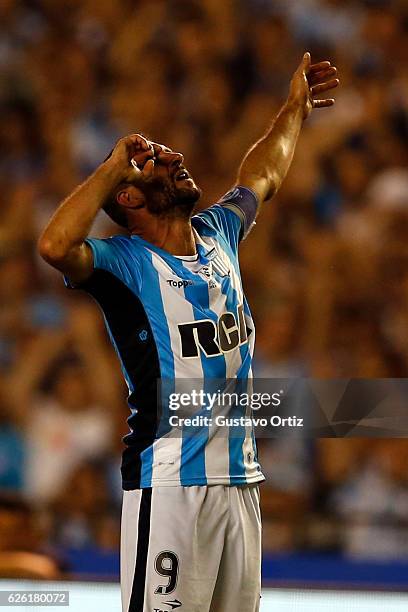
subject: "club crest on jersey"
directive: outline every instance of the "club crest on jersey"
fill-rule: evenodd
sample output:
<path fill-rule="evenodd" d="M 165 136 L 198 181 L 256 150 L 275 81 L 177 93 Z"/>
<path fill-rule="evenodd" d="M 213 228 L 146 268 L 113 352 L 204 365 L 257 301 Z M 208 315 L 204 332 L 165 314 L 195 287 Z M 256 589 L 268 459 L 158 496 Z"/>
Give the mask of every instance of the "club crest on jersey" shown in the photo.
<path fill-rule="evenodd" d="M 183 358 L 194 358 L 199 357 L 201 351 L 208 357 L 212 357 L 227 353 L 233 350 L 239 346 L 246 343 L 252 330 L 246 326 L 243 305 L 239 305 L 237 309 L 237 318 L 233 312 L 225 312 L 218 319 L 218 321 L 207 319 L 180 324 L 178 326 L 181 344 L 181 354 Z"/>
<path fill-rule="evenodd" d="M 221 277 L 230 276 L 230 271 L 227 265 L 222 258 L 215 248 L 214 248 L 206 255 L 209 260 L 209 264 L 201 269 L 199 273 L 207 274 L 208 271 L 210 277 L 215 273 Z"/>
<path fill-rule="evenodd" d="M 198 272 L 207 278 L 211 278 L 212 274 L 211 266 L 203 266 Z"/>

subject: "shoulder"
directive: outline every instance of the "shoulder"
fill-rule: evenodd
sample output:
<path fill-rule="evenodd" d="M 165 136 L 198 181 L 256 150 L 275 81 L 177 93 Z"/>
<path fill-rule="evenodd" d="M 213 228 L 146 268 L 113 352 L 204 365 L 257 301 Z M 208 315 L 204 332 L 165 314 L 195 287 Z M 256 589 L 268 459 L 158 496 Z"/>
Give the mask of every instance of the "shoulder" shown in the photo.
<path fill-rule="evenodd" d="M 103 260 L 108 261 L 113 258 L 119 258 L 123 256 L 127 257 L 131 254 L 136 255 L 144 250 L 138 242 L 129 236 L 121 235 L 116 235 L 108 238 L 87 238 L 85 242 L 92 249 L 96 265 L 99 263 L 103 264 Z"/>
<path fill-rule="evenodd" d="M 219 204 L 212 204 L 209 208 L 205 209 L 194 215 L 192 219 L 192 223 L 196 228 L 203 227 L 207 227 L 215 232 L 223 231 L 222 230 L 225 222 L 228 215 L 223 207 Z"/>
<path fill-rule="evenodd" d="M 237 246 L 242 239 L 246 237 L 254 223 L 258 208 L 258 199 L 253 191 L 245 187 L 238 185 L 229 191 L 216 203 L 194 216 L 192 221 L 197 230 L 200 226 L 216 233 L 223 234 L 229 242 Z"/>
<path fill-rule="evenodd" d="M 143 246 L 129 236 L 119 235 L 108 238 L 90 238 L 86 239 L 86 244 L 91 248 L 93 255 L 93 274 L 89 281 L 96 280 L 95 273 L 98 271 L 105 274 L 108 273 L 127 285 L 134 287 L 140 287 L 142 278 Z"/>

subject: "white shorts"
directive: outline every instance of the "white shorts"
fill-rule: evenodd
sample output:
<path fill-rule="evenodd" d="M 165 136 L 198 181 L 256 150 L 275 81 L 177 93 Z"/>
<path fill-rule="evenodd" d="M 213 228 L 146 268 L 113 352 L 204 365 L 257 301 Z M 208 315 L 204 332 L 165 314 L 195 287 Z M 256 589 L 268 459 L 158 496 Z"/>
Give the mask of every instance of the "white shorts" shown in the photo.
<path fill-rule="evenodd" d="M 257 485 L 237 486 L 212 485 L 208 486 L 174 487 L 157 487 L 124 492 L 121 537 L 121 572 L 122 612 L 169 612 L 180 608 L 180 612 L 257 612 L 259 608 L 261 587 L 261 523 L 259 503 L 259 490 Z"/>

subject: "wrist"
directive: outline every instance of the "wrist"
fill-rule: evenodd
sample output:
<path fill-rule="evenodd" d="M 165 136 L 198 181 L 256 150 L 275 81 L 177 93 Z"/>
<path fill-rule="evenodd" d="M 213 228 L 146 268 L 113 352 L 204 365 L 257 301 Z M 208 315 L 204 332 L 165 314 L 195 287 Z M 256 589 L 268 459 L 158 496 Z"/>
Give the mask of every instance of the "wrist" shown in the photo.
<path fill-rule="evenodd" d="M 111 183 L 113 187 L 125 180 L 126 176 L 124 171 L 122 165 L 118 163 L 111 157 L 104 161 L 101 165 L 98 170 L 100 170 L 103 176 Z"/>
<path fill-rule="evenodd" d="M 298 96 L 289 95 L 284 105 L 284 109 L 294 114 L 294 115 L 298 114 L 303 117 L 305 109 L 305 104 L 304 100 L 300 100 Z"/>

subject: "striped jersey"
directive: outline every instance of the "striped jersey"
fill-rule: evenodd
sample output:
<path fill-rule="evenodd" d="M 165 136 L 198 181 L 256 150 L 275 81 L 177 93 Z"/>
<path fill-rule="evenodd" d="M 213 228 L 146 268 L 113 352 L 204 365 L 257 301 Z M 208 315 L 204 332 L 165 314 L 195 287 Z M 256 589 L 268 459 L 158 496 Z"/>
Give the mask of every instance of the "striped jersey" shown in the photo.
<path fill-rule="evenodd" d="M 196 256 L 177 257 L 135 235 L 86 240 L 93 252 L 94 269 L 90 278 L 79 286 L 93 296 L 102 309 L 109 334 L 118 356 L 129 391 L 130 416 L 127 420 L 131 431 L 124 438 L 125 446 L 122 463 L 122 482 L 125 490 L 158 486 L 183 486 L 216 484 L 237 485 L 258 482 L 264 479 L 258 461 L 253 429 L 248 418 L 242 426 L 222 431 L 215 418 L 218 412 L 227 416 L 250 416 L 249 409 L 232 404 L 226 408 L 215 403 L 210 409 L 205 401 L 198 406 L 183 406 L 183 416 L 210 415 L 191 435 L 191 430 L 182 426 L 171 429 L 168 416 L 176 414 L 169 407 L 169 392 L 173 395 L 189 380 L 203 389 L 214 388 L 210 381 L 217 381 L 217 389 L 225 388 L 234 380 L 243 385 L 250 384 L 255 333 L 253 320 L 243 292 L 238 260 L 238 245 L 254 221 L 257 202 L 254 193 L 245 187 L 235 187 L 216 204 L 192 217 L 192 226 L 197 249 Z"/>

